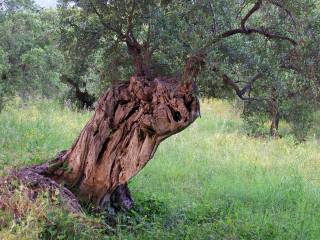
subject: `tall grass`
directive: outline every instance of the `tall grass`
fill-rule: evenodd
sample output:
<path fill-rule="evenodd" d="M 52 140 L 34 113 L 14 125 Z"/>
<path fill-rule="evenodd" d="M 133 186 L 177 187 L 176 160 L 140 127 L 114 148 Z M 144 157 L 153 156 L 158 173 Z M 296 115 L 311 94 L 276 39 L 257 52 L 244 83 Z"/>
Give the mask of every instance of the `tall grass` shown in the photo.
<path fill-rule="evenodd" d="M 243 125 L 238 115 L 231 106 L 222 101 L 216 100 L 210 103 L 202 104 L 202 117 L 182 133 L 171 137 L 161 144 L 153 160 L 129 183 L 136 203 L 135 210 L 128 214 L 119 215 L 113 231 L 107 233 L 104 237 L 114 239 L 320 239 L 320 152 L 318 143 L 312 140 L 299 144 L 291 136 L 278 139 L 249 138 L 242 130 Z M 90 116 L 90 112 L 73 112 L 54 102 L 46 101 L 39 101 L 24 105 L 17 101 L 0 114 L 0 165 L 2 169 L 36 163 L 52 157 L 60 150 L 68 148 Z M 14 234 L 9 227 L 13 225 L 8 224 L 0 232 Z M 75 235 L 58 235 L 63 239 L 74 239 Z M 83 229 L 83 235 L 76 236 L 84 239 L 90 239 Z"/>
<path fill-rule="evenodd" d="M 22 102 L 20 98 L 17 98 L 7 106 L 5 110 L 0 115 L 0 144 L 1 148 L 0 155 L 0 169 L 8 166 L 13 167 L 38 163 L 50 158 L 54 157 L 57 152 L 68 148 L 79 133 L 82 127 L 92 114 L 88 112 L 74 112 L 61 106 L 58 102 L 54 102 L 47 100 L 36 100 L 32 102 Z"/>

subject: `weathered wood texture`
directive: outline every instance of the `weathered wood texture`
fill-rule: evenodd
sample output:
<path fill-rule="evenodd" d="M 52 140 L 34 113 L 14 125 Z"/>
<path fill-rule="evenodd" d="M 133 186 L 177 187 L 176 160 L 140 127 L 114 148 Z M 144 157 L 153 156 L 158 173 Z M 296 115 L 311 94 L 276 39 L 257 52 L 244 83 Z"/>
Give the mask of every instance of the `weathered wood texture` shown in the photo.
<path fill-rule="evenodd" d="M 52 162 L 23 169 L 16 173 L 17 178 L 30 185 L 34 186 L 38 179 L 39 187 L 45 187 L 46 183 L 52 188 L 57 188 L 57 184 L 63 184 L 65 187 L 62 192 L 68 198 L 67 202 L 75 211 L 79 208 L 75 198 L 82 202 L 89 203 L 99 208 L 103 208 L 110 201 L 112 193 L 116 192 L 112 198 L 121 201 L 125 208 L 131 208 L 132 202 L 127 187 L 127 182 L 140 171 L 153 156 L 160 142 L 166 138 L 184 129 L 189 125 L 199 116 L 200 112 L 198 99 L 194 94 L 194 86 L 191 81 L 183 82 L 173 78 L 157 78 L 151 81 L 143 77 L 134 76 L 127 82 L 116 85 L 108 89 L 99 99 L 94 115 L 84 128 L 77 139 L 69 150 L 63 152 Z"/>

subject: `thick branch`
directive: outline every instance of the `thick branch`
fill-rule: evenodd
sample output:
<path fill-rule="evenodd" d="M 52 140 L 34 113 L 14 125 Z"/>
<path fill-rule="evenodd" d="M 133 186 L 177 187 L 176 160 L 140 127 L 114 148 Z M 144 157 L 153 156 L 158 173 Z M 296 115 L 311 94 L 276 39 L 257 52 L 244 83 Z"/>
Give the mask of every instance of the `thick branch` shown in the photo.
<path fill-rule="evenodd" d="M 293 45 L 297 45 L 297 42 L 291 38 L 286 36 L 279 35 L 275 33 L 270 32 L 268 29 L 262 28 L 258 29 L 251 28 L 247 29 L 246 30 L 246 31 L 242 33 L 246 34 L 250 34 L 255 33 L 260 34 L 264 36 L 269 39 L 275 39 L 287 41 L 291 44 Z"/>
<path fill-rule="evenodd" d="M 232 29 L 224 32 L 219 35 L 211 41 L 205 46 L 205 48 L 224 39 L 225 38 L 238 34 L 250 35 L 251 34 L 259 34 L 269 39 L 275 39 L 288 41 L 289 43 L 293 45 L 297 45 L 297 42 L 291 38 L 286 36 L 279 35 L 271 32 L 267 29 L 263 28 L 258 29 L 254 28 L 244 28 L 246 29 L 240 28 L 235 28 L 237 29 Z"/>
<path fill-rule="evenodd" d="M 258 0 L 245 16 L 241 21 L 240 24 L 241 27 L 228 30 L 220 34 L 207 43 L 200 51 L 201 52 L 205 52 L 205 49 L 210 46 L 224 39 L 232 36 L 238 34 L 250 35 L 251 34 L 258 34 L 263 36 L 269 39 L 283 40 L 288 42 L 293 45 L 297 45 L 297 42 L 293 39 L 289 37 L 274 33 L 267 29 L 263 27 L 257 28 L 247 27 L 246 24 L 247 22 L 254 13 L 260 9 L 262 4 L 262 0 Z"/>

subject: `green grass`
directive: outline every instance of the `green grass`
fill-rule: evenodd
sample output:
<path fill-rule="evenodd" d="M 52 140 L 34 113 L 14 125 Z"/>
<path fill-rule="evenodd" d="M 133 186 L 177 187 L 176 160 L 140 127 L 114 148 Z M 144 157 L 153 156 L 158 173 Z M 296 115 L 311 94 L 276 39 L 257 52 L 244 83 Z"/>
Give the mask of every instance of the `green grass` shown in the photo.
<path fill-rule="evenodd" d="M 89 112 L 74 112 L 64 108 L 57 103 L 45 100 L 24 103 L 17 97 L 4 111 L 0 113 L 0 170 L 6 167 L 13 167 L 37 163 L 53 157 L 60 151 L 69 148 L 72 142 L 77 136 L 84 125 L 91 115 Z"/>
<path fill-rule="evenodd" d="M 281 139 L 252 138 L 244 134 L 242 121 L 229 104 L 216 100 L 210 103 L 202 104 L 202 117 L 182 133 L 171 137 L 161 144 L 154 158 L 129 184 L 136 203 L 135 210 L 128 214 L 122 214 L 117 217 L 117 223 L 104 233 L 100 231 L 90 235 L 90 225 L 73 234 L 64 234 L 59 231 L 70 223 L 52 229 L 59 232 L 52 234 L 63 239 L 102 239 L 103 234 L 106 239 L 267 239 L 320 239 L 320 155 L 319 144 L 315 139 L 299 144 L 292 137 L 288 136 Z M 0 167 L 3 171 L 11 167 L 32 164 L 52 157 L 60 150 L 68 148 L 92 113 L 85 112 L 73 112 L 60 106 L 57 103 L 43 100 L 25 105 L 17 101 L 0 114 Z M 7 226 L 0 229 L 0 239 L 10 236 L 17 236 L 13 227 L 15 223 L 7 216 Z M 70 218 L 55 214 L 52 221 L 38 223 L 37 228 L 40 234 L 45 229 L 52 227 L 52 222 Z M 29 239 L 26 231 L 20 231 L 19 239 Z M 102 217 L 94 217 L 97 221 Z M 24 225 L 17 227 L 22 229 Z"/>

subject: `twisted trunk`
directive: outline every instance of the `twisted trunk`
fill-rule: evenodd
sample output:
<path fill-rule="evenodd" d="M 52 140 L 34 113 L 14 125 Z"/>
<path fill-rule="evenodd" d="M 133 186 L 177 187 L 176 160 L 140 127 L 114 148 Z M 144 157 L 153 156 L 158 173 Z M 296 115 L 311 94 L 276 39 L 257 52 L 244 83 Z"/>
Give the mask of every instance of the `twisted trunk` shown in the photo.
<path fill-rule="evenodd" d="M 60 184 L 64 186 L 61 193 L 72 210 L 77 211 L 81 208 L 77 201 L 89 203 L 98 208 L 103 208 L 112 200 L 127 209 L 132 207 L 132 201 L 126 183 L 139 172 L 153 156 L 160 142 L 172 135 L 184 129 L 199 116 L 199 106 L 198 99 L 193 94 L 193 82 L 183 82 L 170 78 L 158 78 L 150 81 L 143 77 L 134 76 L 127 82 L 116 85 L 109 89 L 100 97 L 94 114 L 70 149 L 61 153 L 58 157 L 51 162 L 23 169 L 17 172 L 15 176 L 32 189 L 47 188 L 58 188 Z"/>

